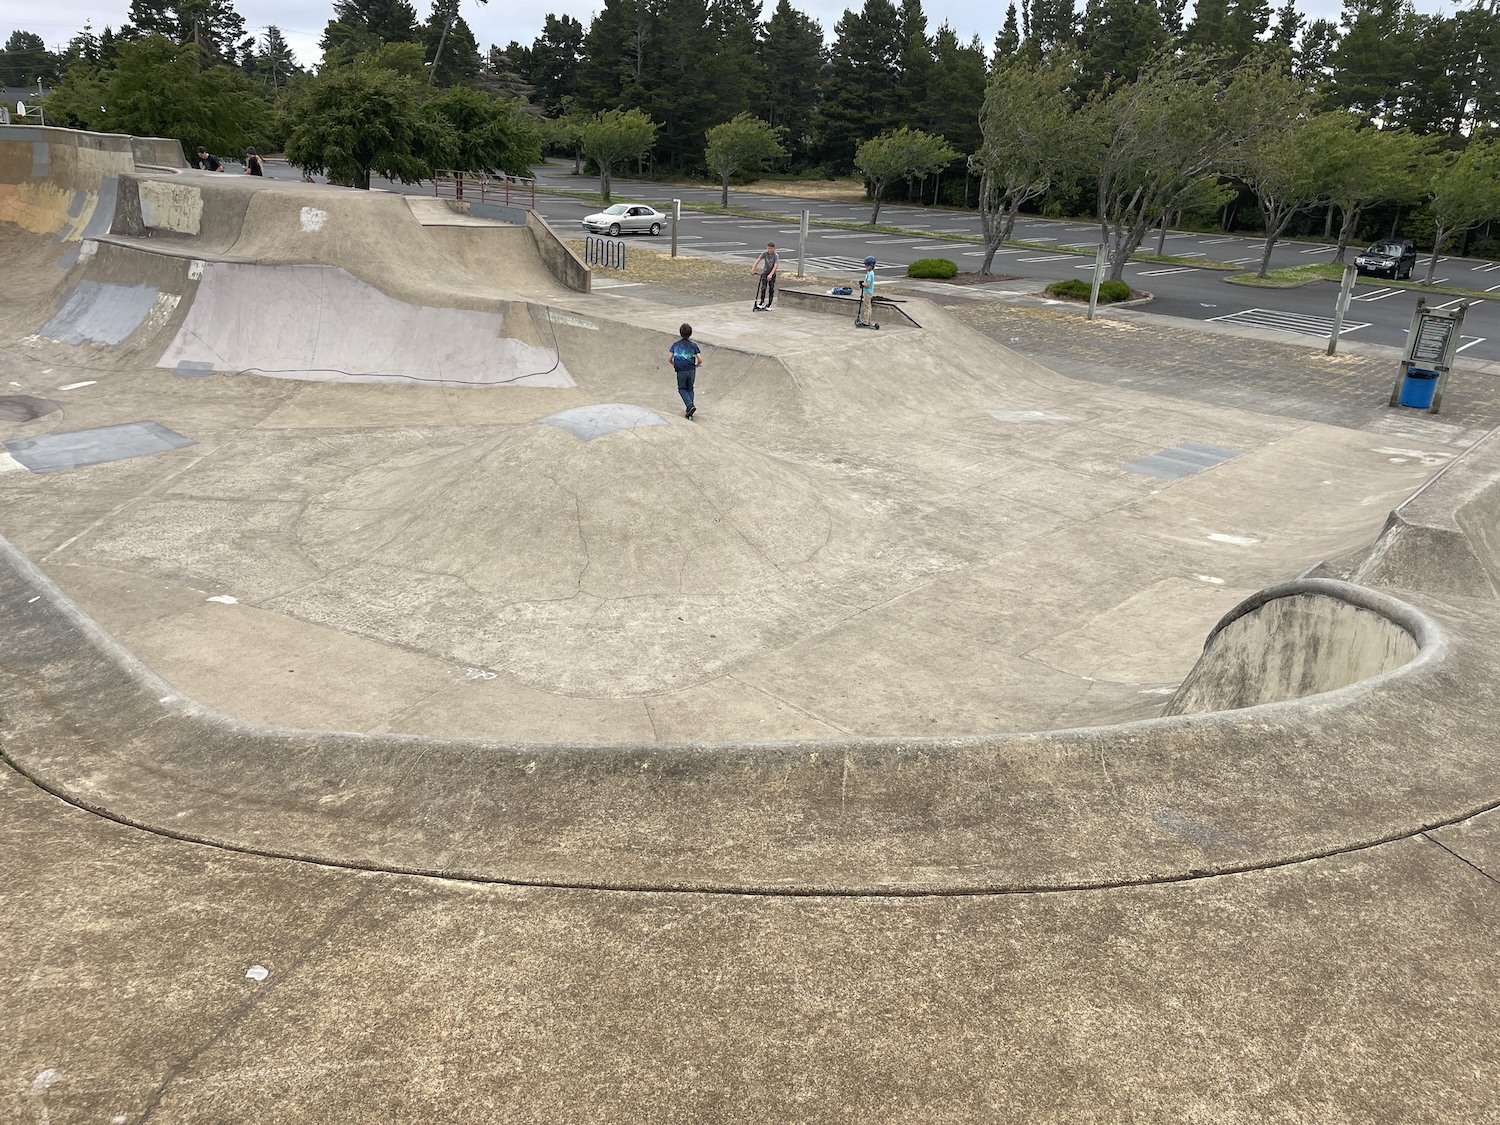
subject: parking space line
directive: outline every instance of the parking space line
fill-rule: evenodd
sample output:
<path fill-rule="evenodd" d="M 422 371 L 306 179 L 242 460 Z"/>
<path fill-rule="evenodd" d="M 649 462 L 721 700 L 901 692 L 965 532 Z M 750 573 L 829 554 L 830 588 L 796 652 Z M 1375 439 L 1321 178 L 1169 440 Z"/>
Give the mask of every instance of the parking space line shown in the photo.
<path fill-rule="evenodd" d="M 1298 251 L 1303 254 L 1313 254 L 1330 252 L 1334 252 L 1337 248 L 1334 246 L 1318 246 Z"/>
<path fill-rule="evenodd" d="M 1159 276 L 1189 272 L 1196 272 L 1196 267 L 1174 267 L 1154 270 L 1144 270 L 1137 276 Z"/>
<path fill-rule="evenodd" d="M 1482 342 L 1488 338 L 1482 337 L 1476 337 L 1470 338 L 1462 335 L 1460 339 L 1468 339 L 1470 343 L 1461 344 L 1456 350 L 1457 353 L 1461 353 L 1468 348 Z"/>
<path fill-rule="evenodd" d="M 1073 256 L 1064 254 L 1062 255 L 1054 255 L 1035 257 L 1018 258 L 1017 261 L 1029 263 L 1046 262 L 1064 260 Z"/>
<path fill-rule="evenodd" d="M 1331 334 L 1333 323 L 1331 318 L 1256 308 L 1209 318 L 1210 321 L 1226 322 L 1326 338 Z M 1341 332 L 1347 334 L 1370 326 L 1370 322 L 1346 321 L 1342 325 Z"/>
<path fill-rule="evenodd" d="M 1381 287 L 1352 297 L 1351 300 L 1373 302 L 1399 293 L 1403 290 L 1387 287 Z"/>

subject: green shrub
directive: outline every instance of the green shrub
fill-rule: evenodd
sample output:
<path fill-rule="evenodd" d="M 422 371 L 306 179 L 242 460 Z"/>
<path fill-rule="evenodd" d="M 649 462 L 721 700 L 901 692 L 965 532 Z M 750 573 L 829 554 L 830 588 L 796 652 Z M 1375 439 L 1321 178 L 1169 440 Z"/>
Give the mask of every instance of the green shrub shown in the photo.
<path fill-rule="evenodd" d="M 1087 301 L 1091 290 L 1091 282 L 1078 279 L 1071 279 L 1052 283 L 1047 286 L 1045 291 L 1049 296 Z M 1107 280 L 1101 284 L 1099 292 L 1099 302 L 1103 304 L 1113 303 L 1127 299 L 1131 296 L 1130 286 L 1123 281 Z"/>
<path fill-rule="evenodd" d="M 914 278 L 927 278 L 950 279 L 957 275 L 958 268 L 955 262 L 942 258 L 916 260 L 909 266 L 907 276 Z"/>

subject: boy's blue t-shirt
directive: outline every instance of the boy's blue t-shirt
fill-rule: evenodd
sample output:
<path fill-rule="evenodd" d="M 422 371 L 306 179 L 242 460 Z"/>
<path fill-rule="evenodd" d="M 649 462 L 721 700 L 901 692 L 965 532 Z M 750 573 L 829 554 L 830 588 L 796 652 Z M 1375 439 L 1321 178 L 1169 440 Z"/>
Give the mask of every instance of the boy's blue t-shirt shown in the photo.
<path fill-rule="evenodd" d="M 861 289 L 862 293 L 867 293 L 872 294 L 875 287 L 875 270 L 872 268 L 866 272 L 862 282 Z"/>
<path fill-rule="evenodd" d="M 699 347 L 689 339 L 679 339 L 671 345 L 670 352 L 674 368 L 678 370 L 685 370 L 695 367 L 695 358 L 700 352 Z"/>

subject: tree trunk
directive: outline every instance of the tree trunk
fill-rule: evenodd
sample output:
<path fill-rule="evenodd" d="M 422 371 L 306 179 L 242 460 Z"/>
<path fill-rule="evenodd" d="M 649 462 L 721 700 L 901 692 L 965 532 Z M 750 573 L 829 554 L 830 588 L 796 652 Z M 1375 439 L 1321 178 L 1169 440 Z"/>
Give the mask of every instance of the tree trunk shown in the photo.
<path fill-rule="evenodd" d="M 881 203 L 881 197 L 882 191 L 876 191 L 874 199 L 874 206 L 870 225 L 877 225 L 878 219 Z"/>
<path fill-rule="evenodd" d="M 1342 265 L 1345 261 L 1345 256 L 1349 240 L 1352 236 L 1361 209 L 1358 207 L 1348 210 L 1341 209 L 1343 217 L 1337 245 L 1337 250 L 1332 263 Z"/>
<path fill-rule="evenodd" d="M 438 43 L 435 49 L 434 58 L 429 70 L 429 85 L 435 84 L 435 77 L 440 59 L 453 21 L 448 19 L 444 24 Z"/>
<path fill-rule="evenodd" d="M 1332 230 L 1335 207 L 1331 202 L 1327 209 L 1325 221 L 1324 239 L 1332 238 Z"/>
<path fill-rule="evenodd" d="M 1274 246 L 1278 240 L 1278 234 L 1269 234 L 1265 240 L 1263 250 L 1262 257 L 1257 277 L 1265 279 L 1268 275 L 1269 263 Z"/>
<path fill-rule="evenodd" d="M 1004 224 L 1000 241 L 1002 243 L 1011 240 L 1018 211 L 1018 204 L 1014 203 L 1005 213 Z"/>
<path fill-rule="evenodd" d="M 935 176 L 933 206 L 937 206 L 939 201 L 939 191 L 941 180 L 941 176 L 940 173 Z"/>
<path fill-rule="evenodd" d="M 608 206 L 611 201 L 610 167 L 602 161 L 600 163 L 600 171 L 601 193 L 603 205 Z"/>
<path fill-rule="evenodd" d="M 723 175 L 722 182 L 721 207 L 727 209 L 728 205 L 728 193 L 731 173 Z"/>
<path fill-rule="evenodd" d="M 574 176 L 582 176 L 582 165 L 583 155 L 581 147 L 575 147 L 575 163 Z"/>
<path fill-rule="evenodd" d="M 354 177 L 352 186 L 357 189 L 369 191 L 370 187 L 370 169 L 362 166 L 357 168 Z"/>
<path fill-rule="evenodd" d="M 1164 255 L 1164 246 L 1166 234 L 1167 220 L 1165 213 L 1162 217 L 1159 230 L 1158 245 L 1156 253 L 1159 257 Z"/>
<path fill-rule="evenodd" d="M 1438 260 L 1440 256 L 1442 247 L 1453 234 L 1452 230 L 1446 230 L 1441 226 L 1435 227 L 1433 249 L 1429 259 L 1423 285 L 1432 285 Z"/>

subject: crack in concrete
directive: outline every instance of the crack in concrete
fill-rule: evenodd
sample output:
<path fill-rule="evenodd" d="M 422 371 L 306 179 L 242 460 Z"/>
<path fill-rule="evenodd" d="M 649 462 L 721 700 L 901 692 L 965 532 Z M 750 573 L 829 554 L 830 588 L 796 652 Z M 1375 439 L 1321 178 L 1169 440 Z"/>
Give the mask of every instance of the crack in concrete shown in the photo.
<path fill-rule="evenodd" d="M 1434 844 L 1454 858 L 1486 879 L 1494 883 L 1500 884 L 1500 879 L 1491 874 L 1482 867 L 1472 861 L 1453 848 L 1430 835 L 1428 831 L 1423 831 L 1420 835 L 1429 842 Z"/>

